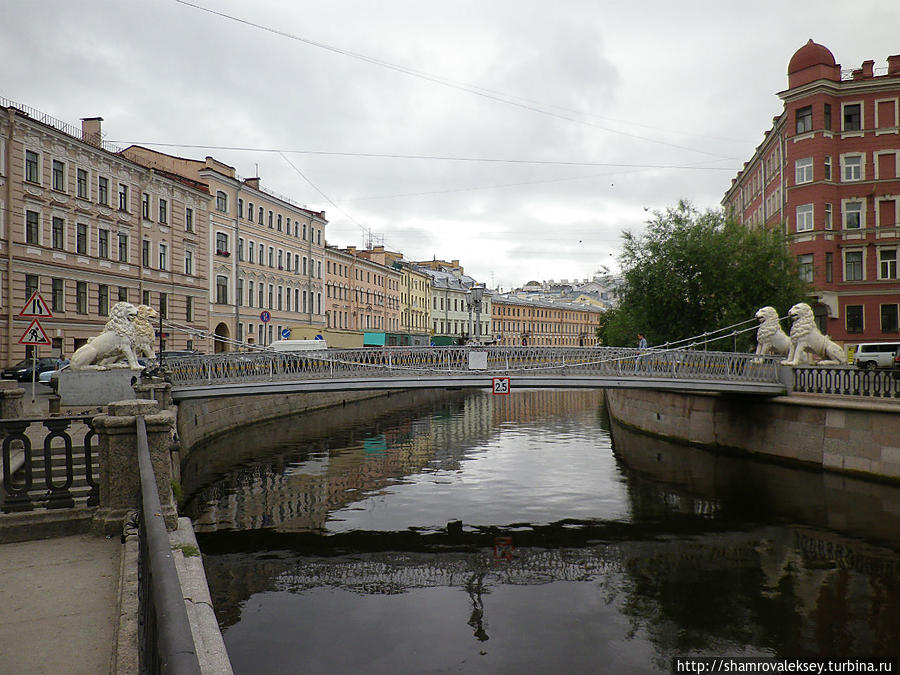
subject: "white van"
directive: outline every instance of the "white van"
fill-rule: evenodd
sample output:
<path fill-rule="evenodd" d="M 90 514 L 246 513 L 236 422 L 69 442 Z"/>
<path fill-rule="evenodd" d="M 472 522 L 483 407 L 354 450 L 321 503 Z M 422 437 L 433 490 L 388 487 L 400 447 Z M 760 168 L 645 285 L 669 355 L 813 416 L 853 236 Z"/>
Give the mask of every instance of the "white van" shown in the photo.
<path fill-rule="evenodd" d="M 868 369 L 881 368 L 893 368 L 894 356 L 900 346 L 900 342 L 893 343 L 862 343 L 858 345 L 854 353 L 854 360 L 856 365 L 860 368 Z"/>
<path fill-rule="evenodd" d="M 319 351 L 328 349 L 326 341 L 322 340 L 299 339 L 295 340 L 288 339 L 286 340 L 279 340 L 272 343 L 269 347 L 272 351 L 281 352 Z"/>

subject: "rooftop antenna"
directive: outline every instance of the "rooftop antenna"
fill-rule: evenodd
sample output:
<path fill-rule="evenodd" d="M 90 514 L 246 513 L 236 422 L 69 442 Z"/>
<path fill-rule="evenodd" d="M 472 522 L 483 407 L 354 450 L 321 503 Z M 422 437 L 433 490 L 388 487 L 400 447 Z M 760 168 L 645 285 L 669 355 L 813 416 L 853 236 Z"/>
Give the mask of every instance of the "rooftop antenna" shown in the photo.
<path fill-rule="evenodd" d="M 255 163 L 255 177 L 259 178 L 259 167 L 258 163 L 259 162 Z"/>

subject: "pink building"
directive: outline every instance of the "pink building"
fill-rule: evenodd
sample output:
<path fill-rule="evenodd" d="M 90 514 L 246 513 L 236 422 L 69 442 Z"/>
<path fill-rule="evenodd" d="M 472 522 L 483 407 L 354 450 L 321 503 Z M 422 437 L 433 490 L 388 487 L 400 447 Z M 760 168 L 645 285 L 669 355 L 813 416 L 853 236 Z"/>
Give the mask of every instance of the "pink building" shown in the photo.
<path fill-rule="evenodd" d="M 814 308 L 821 329 L 837 340 L 847 342 L 896 340 L 900 331 L 900 283 L 898 277 L 900 178 L 900 55 L 887 57 L 887 67 L 876 70 L 872 60 L 866 60 L 858 70 L 843 71 L 828 48 L 810 41 L 796 52 L 788 64 L 788 89 L 779 93 L 785 107 L 732 184 L 721 203 L 748 226 L 783 227 L 804 276 L 812 282 L 816 292 Z"/>

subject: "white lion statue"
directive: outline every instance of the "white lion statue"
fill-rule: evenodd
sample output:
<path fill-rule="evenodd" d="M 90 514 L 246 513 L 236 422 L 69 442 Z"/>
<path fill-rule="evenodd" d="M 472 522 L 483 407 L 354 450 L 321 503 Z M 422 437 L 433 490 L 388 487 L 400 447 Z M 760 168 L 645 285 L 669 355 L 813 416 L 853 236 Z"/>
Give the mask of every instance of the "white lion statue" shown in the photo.
<path fill-rule="evenodd" d="M 152 321 L 158 317 L 158 313 L 150 305 L 139 305 L 137 308 L 137 315 L 134 320 L 134 337 L 133 348 L 134 352 L 138 357 L 142 356 L 151 359 L 155 358 L 154 341 L 155 343 L 155 330 Z"/>
<path fill-rule="evenodd" d="M 760 324 L 756 334 L 757 344 L 755 352 L 757 356 L 775 355 L 788 356 L 791 346 L 791 340 L 781 327 L 777 312 L 771 305 L 760 308 L 755 315 Z"/>
<path fill-rule="evenodd" d="M 102 332 L 75 351 L 70 360 L 69 369 L 73 370 L 98 369 L 110 364 L 114 364 L 124 359 L 129 367 L 135 370 L 143 369 L 137 361 L 132 345 L 135 337 L 134 322 L 137 315 L 137 307 L 127 302 L 118 302 L 111 308 L 110 317 Z"/>
<path fill-rule="evenodd" d="M 812 308 L 807 303 L 797 303 L 789 310 L 789 314 L 793 319 L 790 335 L 791 347 L 787 358 L 781 364 L 793 366 L 802 365 L 805 353 L 813 354 L 820 357 L 819 365 L 831 365 L 846 364 L 847 360 L 843 349 L 828 337 L 820 332 L 816 325 Z"/>

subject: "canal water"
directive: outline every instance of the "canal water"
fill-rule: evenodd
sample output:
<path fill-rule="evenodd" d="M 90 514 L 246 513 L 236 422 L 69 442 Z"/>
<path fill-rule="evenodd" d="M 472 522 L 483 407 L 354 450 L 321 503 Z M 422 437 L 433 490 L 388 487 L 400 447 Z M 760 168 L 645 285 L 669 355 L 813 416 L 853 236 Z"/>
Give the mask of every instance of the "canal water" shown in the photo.
<path fill-rule="evenodd" d="M 602 392 L 522 390 L 506 396 L 464 392 L 402 395 L 249 428 L 199 450 L 185 469 L 186 511 L 194 520 L 216 612 L 235 673 L 448 673 L 665 672 L 675 656 L 869 657 L 898 655 L 900 620 L 900 488 L 768 464 L 665 443 L 611 425 L 604 411 Z"/>

